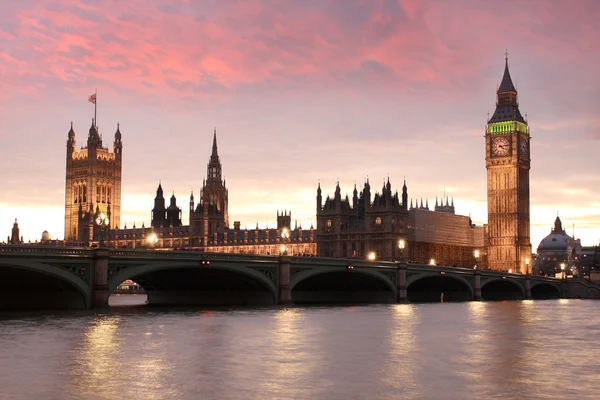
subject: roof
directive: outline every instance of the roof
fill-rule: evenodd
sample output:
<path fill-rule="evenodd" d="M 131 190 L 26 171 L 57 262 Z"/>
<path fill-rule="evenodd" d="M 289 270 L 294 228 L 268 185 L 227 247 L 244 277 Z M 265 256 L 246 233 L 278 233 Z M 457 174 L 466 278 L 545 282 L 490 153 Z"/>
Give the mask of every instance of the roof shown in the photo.
<path fill-rule="evenodd" d="M 506 58 L 505 68 L 502 80 L 497 92 L 497 93 L 508 92 L 516 92 L 516 88 L 513 84 L 510 74 L 508 66 L 508 61 Z"/>
<path fill-rule="evenodd" d="M 518 121 L 524 123 L 526 123 L 525 119 L 524 119 L 519 110 L 518 106 L 510 105 L 498 105 L 494 113 L 488 122 L 489 123 L 509 121 Z"/>
<path fill-rule="evenodd" d="M 511 121 L 518 121 L 523 123 L 527 123 L 521 114 L 519 109 L 516 95 L 517 91 L 512 81 L 508 66 L 508 62 L 506 58 L 505 69 L 501 83 L 497 91 L 497 95 L 498 99 L 495 111 L 488 123 Z"/>

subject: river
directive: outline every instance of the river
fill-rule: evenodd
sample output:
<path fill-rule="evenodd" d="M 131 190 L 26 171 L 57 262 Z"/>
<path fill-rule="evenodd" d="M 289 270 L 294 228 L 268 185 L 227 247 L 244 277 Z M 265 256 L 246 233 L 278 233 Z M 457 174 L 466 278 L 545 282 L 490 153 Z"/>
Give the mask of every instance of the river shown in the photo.
<path fill-rule="evenodd" d="M 598 301 L 584 300 L 510 301 L 430 304 L 225 309 L 125 307 L 141 297 L 121 296 L 110 300 L 115 307 L 105 311 L 16 312 L 0 313 L 0 399 L 600 399 L 600 350 Z"/>

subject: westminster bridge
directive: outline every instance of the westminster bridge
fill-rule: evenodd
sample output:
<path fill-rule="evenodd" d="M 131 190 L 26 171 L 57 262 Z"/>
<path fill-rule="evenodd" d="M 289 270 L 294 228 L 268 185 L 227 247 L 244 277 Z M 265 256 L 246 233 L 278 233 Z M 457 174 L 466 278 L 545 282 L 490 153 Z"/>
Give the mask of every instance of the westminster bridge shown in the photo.
<path fill-rule="evenodd" d="M 240 254 L 120 249 L 0 245 L 0 309 L 57 309 L 64 308 L 85 309 L 107 307 L 109 294 L 122 282 L 129 279 L 141 285 L 147 293 L 149 304 L 166 305 L 184 304 L 219 305 L 261 305 L 321 303 L 376 303 L 538 299 L 583 297 L 600 298 L 600 288 L 580 280 L 542 277 L 485 270 L 368 260 L 306 257 L 246 255 Z"/>

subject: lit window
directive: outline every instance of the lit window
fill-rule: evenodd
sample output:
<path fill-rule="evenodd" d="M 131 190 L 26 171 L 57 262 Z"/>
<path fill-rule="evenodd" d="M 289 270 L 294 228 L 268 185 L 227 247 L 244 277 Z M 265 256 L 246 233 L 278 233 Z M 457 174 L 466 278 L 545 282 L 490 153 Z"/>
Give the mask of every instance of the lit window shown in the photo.
<path fill-rule="evenodd" d="M 381 217 L 377 217 L 375 220 L 375 224 L 377 225 L 381 225 L 382 221 Z"/>
<path fill-rule="evenodd" d="M 327 220 L 327 227 L 331 227 L 332 225 L 332 221 L 331 220 Z"/>

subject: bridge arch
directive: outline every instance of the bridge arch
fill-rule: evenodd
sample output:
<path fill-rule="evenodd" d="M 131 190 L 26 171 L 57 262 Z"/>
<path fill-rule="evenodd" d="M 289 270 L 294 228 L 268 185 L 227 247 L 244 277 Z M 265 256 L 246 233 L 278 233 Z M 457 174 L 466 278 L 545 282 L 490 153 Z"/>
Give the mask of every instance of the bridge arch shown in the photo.
<path fill-rule="evenodd" d="M 523 300 L 526 295 L 524 287 L 517 281 L 513 279 L 504 279 L 501 277 L 489 279 L 483 282 L 481 288 L 482 300 Z"/>
<path fill-rule="evenodd" d="M 148 294 L 148 304 L 192 304 L 215 305 L 272 305 L 277 303 L 278 290 L 276 285 L 277 279 L 277 269 L 273 266 L 266 266 L 262 271 L 235 263 L 212 261 L 210 265 L 202 265 L 199 260 L 194 262 L 184 261 L 167 261 L 153 262 L 124 268 L 109 278 L 109 290 L 111 294 L 121 282 L 130 279 L 141 285 Z"/>
<path fill-rule="evenodd" d="M 556 284 L 549 282 L 537 282 L 533 281 L 531 287 L 531 295 L 532 299 L 557 299 L 561 297 L 561 288 Z"/>
<path fill-rule="evenodd" d="M 30 260 L 15 259 L 0 262 L 0 302 L 6 309 L 86 309 L 91 307 L 91 290 L 85 279 L 89 280 L 91 265 L 85 266 L 77 265 L 72 267 L 78 267 L 81 275 L 79 276 L 65 268 L 50 264 L 42 263 Z M 65 267 L 70 266 L 65 263 Z"/>
<path fill-rule="evenodd" d="M 292 276 L 290 284 L 292 303 L 395 303 L 396 289 L 394 281 L 380 272 L 365 268 L 357 267 L 350 269 L 345 266 L 336 268 L 328 267 L 320 267 L 304 270 Z"/>
<path fill-rule="evenodd" d="M 407 296 L 409 301 L 414 302 L 438 302 L 442 301 L 442 292 L 443 294 L 443 301 L 470 301 L 474 299 L 474 289 L 472 283 L 462 275 L 444 271 L 438 272 L 429 272 L 412 275 L 407 278 Z"/>

